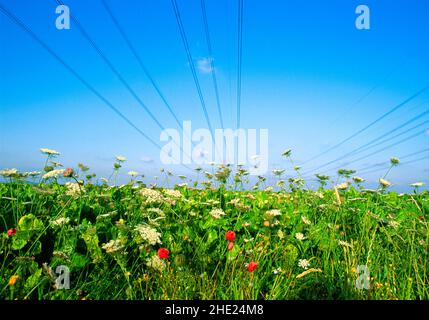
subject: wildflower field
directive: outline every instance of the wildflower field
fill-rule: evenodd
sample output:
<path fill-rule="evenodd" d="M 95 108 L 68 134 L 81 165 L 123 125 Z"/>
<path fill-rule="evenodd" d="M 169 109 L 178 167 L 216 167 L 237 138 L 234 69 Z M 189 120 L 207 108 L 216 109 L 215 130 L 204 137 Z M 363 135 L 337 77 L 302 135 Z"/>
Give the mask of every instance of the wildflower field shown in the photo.
<path fill-rule="evenodd" d="M 226 165 L 214 166 L 212 173 L 197 169 L 205 180 L 192 182 L 181 176 L 183 182 L 170 189 L 146 185 L 140 181 L 137 172 L 130 172 L 130 183 L 119 186 L 115 186 L 115 178 L 126 158 L 118 156 L 110 179 L 98 179 L 82 164 L 74 168 L 63 168 L 54 160 L 57 155 L 53 150 L 41 149 L 47 157 L 43 172 L 20 172 L 14 168 L 0 171 L 5 182 L 0 184 L 0 299 L 307 299 L 429 299 L 428 227 L 429 201 L 428 191 L 419 191 L 420 184 L 414 184 L 415 191 L 404 195 L 389 191 L 390 183 L 385 175 L 377 190 L 367 190 L 361 186 L 363 179 L 355 176 L 353 171 L 341 169 L 333 184 L 330 177 L 318 176 L 322 186 L 317 190 L 308 190 L 296 167 L 294 172 L 298 178 L 281 179 L 282 170 L 278 170 L 279 184 L 273 188 L 266 188 L 261 176 L 255 186 L 245 187 L 247 172 L 241 168 L 234 170 Z M 65 289 L 58 280 L 59 272 L 63 267 L 69 271 L 69 285 Z"/>

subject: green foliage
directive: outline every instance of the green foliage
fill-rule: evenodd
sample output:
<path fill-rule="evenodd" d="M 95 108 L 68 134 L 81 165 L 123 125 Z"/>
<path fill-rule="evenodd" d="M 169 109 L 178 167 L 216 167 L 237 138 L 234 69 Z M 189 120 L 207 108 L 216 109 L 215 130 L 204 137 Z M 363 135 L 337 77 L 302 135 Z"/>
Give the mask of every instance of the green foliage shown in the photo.
<path fill-rule="evenodd" d="M 177 186 L 174 192 L 159 188 L 147 189 L 142 185 L 136 188 L 132 184 L 111 188 L 106 185 L 82 184 L 77 194 L 70 193 L 68 187 L 57 183 L 33 185 L 22 183 L 0 184 L 0 210 L 3 223 L 0 230 L 0 298 L 5 299 L 274 299 L 429 299 L 428 225 L 429 199 L 427 192 L 400 195 L 394 192 L 378 191 L 368 192 L 352 187 L 337 193 L 333 189 L 305 190 L 292 180 L 293 191 L 230 191 L 225 184 L 232 180 L 237 183 L 246 174 L 232 176 L 229 167 L 223 167 L 213 178 L 220 184 L 217 189 L 199 189 Z M 71 290 L 59 290 L 55 285 L 57 266 L 67 266 L 70 271 Z M 368 290 L 355 288 L 358 265 L 366 265 L 370 271 L 371 285 Z M 224 234 L 229 230 L 236 232 L 235 244 L 230 248 Z M 169 259 L 158 259 L 157 252 L 161 247 L 169 250 Z M 246 267 L 253 261 L 258 264 L 257 269 L 250 273 Z M 16 234 L 9 236 L 6 231 L 16 227 Z M 354 172 L 343 170 L 341 176 L 350 176 Z M 318 179 L 327 183 L 327 176 Z M 84 171 L 88 168 L 81 165 L 79 170 Z"/>

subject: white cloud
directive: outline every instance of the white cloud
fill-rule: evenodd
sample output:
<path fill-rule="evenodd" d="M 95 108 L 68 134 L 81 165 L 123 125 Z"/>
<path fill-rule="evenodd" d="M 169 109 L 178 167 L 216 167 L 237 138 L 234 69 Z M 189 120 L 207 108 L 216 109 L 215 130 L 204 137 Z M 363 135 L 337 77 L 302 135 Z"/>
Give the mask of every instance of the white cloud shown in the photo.
<path fill-rule="evenodd" d="M 212 72 L 213 70 L 211 66 L 211 63 L 213 58 L 208 57 L 206 58 L 201 58 L 197 60 L 197 66 L 199 71 L 204 74 L 208 74 Z"/>
<path fill-rule="evenodd" d="M 153 161 L 153 159 L 152 158 L 147 156 L 143 156 L 141 159 L 141 161 L 148 163 L 154 162 Z"/>

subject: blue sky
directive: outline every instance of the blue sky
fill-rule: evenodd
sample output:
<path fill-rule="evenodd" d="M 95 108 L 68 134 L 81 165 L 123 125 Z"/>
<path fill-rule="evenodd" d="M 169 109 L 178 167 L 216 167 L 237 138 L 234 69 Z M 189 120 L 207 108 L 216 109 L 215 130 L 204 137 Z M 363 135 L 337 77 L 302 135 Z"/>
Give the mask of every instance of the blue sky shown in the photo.
<path fill-rule="evenodd" d="M 292 148 L 296 165 L 309 159 L 346 138 L 429 84 L 429 5 L 424 0 L 324 1 L 244 0 L 241 123 L 243 128 L 269 129 L 270 149 L 270 168 L 282 167 L 288 164 L 279 156 L 283 149 Z M 109 173 L 115 155 L 122 154 L 128 158 L 124 171 L 131 169 L 150 175 L 156 174 L 159 167 L 159 151 L 110 110 L 26 33 L 0 11 L 0 167 L 27 170 L 41 168 L 44 159 L 37 150 L 43 146 L 61 151 L 61 162 L 71 167 L 82 161 L 101 175 Z M 152 1 L 106 0 L 148 69 L 181 120 L 191 120 L 194 128 L 207 127 L 199 101 L 170 1 L 166 0 Z M 26 1 L 22 0 L 6 1 L 0 0 L 1 4 L 27 25 L 77 72 L 149 136 L 159 143 L 160 130 L 96 53 L 72 22 L 70 30 L 56 30 L 55 0 Z M 63 1 L 116 68 L 164 126 L 176 128 L 176 123 L 139 67 L 138 63 L 115 27 L 100 0 L 82 1 Z M 226 127 L 235 128 L 236 118 L 237 38 L 237 0 L 206 0 L 207 13 L 222 110 Z M 210 118 L 215 128 L 220 128 L 211 75 L 204 62 L 208 55 L 199 0 L 177 0 Z M 360 135 L 312 162 L 306 163 L 303 170 L 313 168 L 339 157 L 429 109 L 429 89 Z M 413 139 L 353 164 L 351 168 L 364 168 L 429 147 L 429 133 L 422 133 Z M 428 160 L 397 167 L 389 176 L 398 185 L 419 181 L 429 182 Z M 357 30 L 355 26 L 355 7 L 366 4 L 371 10 L 371 30 Z M 378 178 L 381 173 L 377 172 L 368 175 L 369 180 Z M 187 172 L 178 166 L 174 171 L 180 173 Z M 421 154 L 406 160 L 418 159 L 426 154 Z M 413 125 L 429 119 L 427 115 Z M 335 164 L 343 165 L 351 157 Z M 423 130 L 424 126 L 408 134 Z"/>

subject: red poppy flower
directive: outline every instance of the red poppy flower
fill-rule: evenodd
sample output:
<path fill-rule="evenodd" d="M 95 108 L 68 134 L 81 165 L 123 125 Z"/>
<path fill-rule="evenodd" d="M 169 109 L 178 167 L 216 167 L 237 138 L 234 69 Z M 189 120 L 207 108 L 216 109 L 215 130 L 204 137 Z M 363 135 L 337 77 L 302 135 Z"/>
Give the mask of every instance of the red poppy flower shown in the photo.
<path fill-rule="evenodd" d="M 419 217 L 422 222 L 425 218 L 424 215 L 422 215 Z"/>
<path fill-rule="evenodd" d="M 231 231 L 227 231 L 226 234 L 226 240 L 233 242 L 234 241 L 236 236 L 235 232 Z"/>
<path fill-rule="evenodd" d="M 170 253 L 168 249 L 164 248 L 160 248 L 157 253 L 159 258 L 164 259 L 168 259 L 169 257 L 169 253 Z"/>
<path fill-rule="evenodd" d="M 16 228 L 12 228 L 8 230 L 7 233 L 8 236 L 11 237 L 16 234 L 17 231 Z"/>
<path fill-rule="evenodd" d="M 228 250 L 232 250 L 234 246 L 234 243 L 232 242 L 228 242 L 227 250 L 228 248 Z"/>
<path fill-rule="evenodd" d="M 249 263 L 247 269 L 249 272 L 253 272 L 257 267 L 258 265 L 257 263 L 252 261 L 252 262 Z"/>

